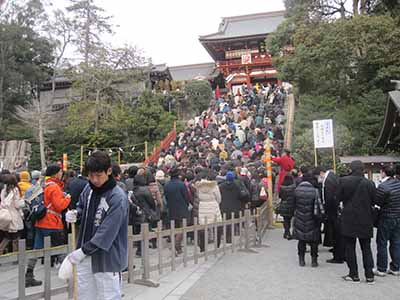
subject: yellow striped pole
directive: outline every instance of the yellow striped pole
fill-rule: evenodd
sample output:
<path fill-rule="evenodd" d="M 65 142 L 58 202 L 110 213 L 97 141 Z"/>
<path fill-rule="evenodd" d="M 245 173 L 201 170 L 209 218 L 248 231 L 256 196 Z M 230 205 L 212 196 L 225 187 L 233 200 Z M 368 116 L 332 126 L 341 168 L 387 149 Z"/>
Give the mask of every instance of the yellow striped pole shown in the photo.
<path fill-rule="evenodd" d="M 265 157 L 267 173 L 268 189 L 268 201 L 267 210 L 268 214 L 267 216 L 269 224 L 267 226 L 272 227 L 274 223 L 273 208 L 273 194 L 272 173 L 272 163 L 271 150 L 271 146 L 269 138 L 267 138 L 265 142 Z"/>

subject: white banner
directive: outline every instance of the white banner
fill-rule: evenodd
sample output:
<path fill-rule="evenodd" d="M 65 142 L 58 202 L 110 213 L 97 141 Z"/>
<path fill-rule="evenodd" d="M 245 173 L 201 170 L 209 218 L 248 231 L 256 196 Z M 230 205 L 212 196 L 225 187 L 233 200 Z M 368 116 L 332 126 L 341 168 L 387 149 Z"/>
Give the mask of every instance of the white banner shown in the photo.
<path fill-rule="evenodd" d="M 329 119 L 325 120 L 314 120 L 313 123 L 314 146 L 316 148 L 333 148 L 334 146 L 333 129 L 333 124 L 332 119 Z"/>
<path fill-rule="evenodd" d="M 252 62 L 252 58 L 251 53 L 246 53 L 248 54 L 242 54 L 242 64 L 251 64 Z"/>

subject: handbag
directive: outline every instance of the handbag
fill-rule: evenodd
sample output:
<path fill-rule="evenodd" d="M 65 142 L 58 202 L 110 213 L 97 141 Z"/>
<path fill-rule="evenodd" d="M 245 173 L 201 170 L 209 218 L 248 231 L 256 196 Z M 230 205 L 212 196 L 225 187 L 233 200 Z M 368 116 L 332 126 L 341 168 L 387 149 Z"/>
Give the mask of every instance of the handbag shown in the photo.
<path fill-rule="evenodd" d="M 262 186 L 261 189 L 259 197 L 259 199 L 264 201 L 268 200 L 268 195 L 266 191 L 264 186 Z"/>
<path fill-rule="evenodd" d="M 11 214 L 7 208 L 1 208 L 0 211 L 0 230 L 7 231 L 12 221 L 12 217 Z"/>
<path fill-rule="evenodd" d="M 12 199 L 13 196 L 12 193 L 8 193 L 8 194 L 5 198 L 1 203 L 0 214 L 0 230 L 7 231 L 8 231 L 9 225 L 10 225 L 12 221 L 12 217 L 10 212 L 8 208 L 10 206 Z M 3 197 L 3 192 L 2 195 Z"/>

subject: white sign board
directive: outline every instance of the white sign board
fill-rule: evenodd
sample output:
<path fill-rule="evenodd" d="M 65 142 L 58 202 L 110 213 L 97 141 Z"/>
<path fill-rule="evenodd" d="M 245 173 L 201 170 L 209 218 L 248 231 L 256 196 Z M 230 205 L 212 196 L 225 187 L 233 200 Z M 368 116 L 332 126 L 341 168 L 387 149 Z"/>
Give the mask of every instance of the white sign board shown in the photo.
<path fill-rule="evenodd" d="M 243 65 L 247 64 L 251 64 L 252 62 L 252 58 L 251 53 L 246 53 L 248 54 L 242 54 L 242 63 Z"/>
<path fill-rule="evenodd" d="M 333 124 L 332 119 L 329 119 L 325 120 L 314 120 L 313 123 L 314 146 L 316 148 L 333 148 L 334 146 L 333 129 Z"/>

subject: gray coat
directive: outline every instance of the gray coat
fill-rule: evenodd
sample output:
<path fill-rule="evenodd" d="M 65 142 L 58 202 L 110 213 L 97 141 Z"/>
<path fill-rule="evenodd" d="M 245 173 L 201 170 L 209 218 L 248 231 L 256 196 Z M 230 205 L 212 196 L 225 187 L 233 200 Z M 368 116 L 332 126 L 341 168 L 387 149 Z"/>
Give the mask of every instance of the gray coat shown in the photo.
<path fill-rule="evenodd" d="M 91 256 L 92 260 L 92 267 L 93 273 L 110 272 L 120 272 L 127 268 L 128 264 L 128 201 L 126 193 L 120 187 L 116 186 L 101 195 L 101 200 L 96 211 L 96 217 L 92 231 L 92 236 L 90 241 L 84 241 L 85 243 L 89 242 L 96 248 Z M 87 211 L 89 204 L 89 200 L 92 194 L 90 185 L 87 185 L 80 196 L 77 208 L 81 221 L 77 247 L 79 248 L 83 246 L 82 238 L 86 222 Z"/>

